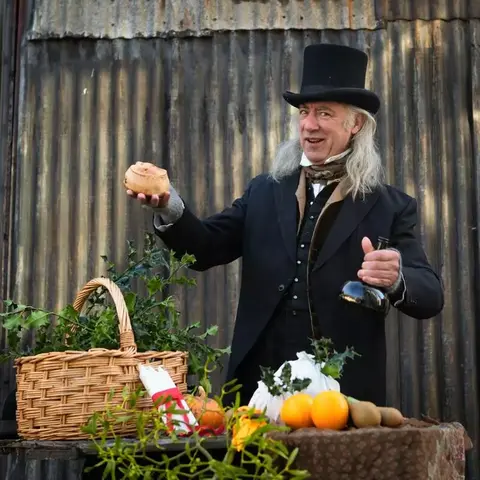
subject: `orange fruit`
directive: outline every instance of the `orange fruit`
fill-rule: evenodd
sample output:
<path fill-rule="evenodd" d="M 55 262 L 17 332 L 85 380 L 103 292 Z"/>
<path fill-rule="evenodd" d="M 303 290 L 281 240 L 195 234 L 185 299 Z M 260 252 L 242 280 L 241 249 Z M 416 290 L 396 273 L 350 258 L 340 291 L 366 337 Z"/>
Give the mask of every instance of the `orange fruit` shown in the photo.
<path fill-rule="evenodd" d="M 349 408 L 347 399 L 342 393 L 335 391 L 325 391 L 316 395 L 313 399 L 311 414 L 312 420 L 315 426 L 321 429 L 341 430 L 346 427 L 349 415 Z"/>
<path fill-rule="evenodd" d="M 296 393 L 285 400 L 280 411 L 280 418 L 286 425 L 294 429 L 313 427 L 313 424 L 311 415 L 313 400 L 310 395 L 303 393 Z"/>

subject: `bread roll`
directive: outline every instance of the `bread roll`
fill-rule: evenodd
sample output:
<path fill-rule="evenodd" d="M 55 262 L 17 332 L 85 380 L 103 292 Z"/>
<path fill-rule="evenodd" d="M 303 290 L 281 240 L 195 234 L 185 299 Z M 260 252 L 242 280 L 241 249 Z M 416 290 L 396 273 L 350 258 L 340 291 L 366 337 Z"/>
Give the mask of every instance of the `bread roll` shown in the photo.
<path fill-rule="evenodd" d="M 142 162 L 137 162 L 133 165 L 131 165 L 125 174 L 124 183 L 124 187 L 132 191 L 137 194 L 142 193 L 148 196 L 155 195 L 161 195 L 169 191 L 170 185 L 168 175 L 166 170 L 158 167 L 150 163 Z"/>

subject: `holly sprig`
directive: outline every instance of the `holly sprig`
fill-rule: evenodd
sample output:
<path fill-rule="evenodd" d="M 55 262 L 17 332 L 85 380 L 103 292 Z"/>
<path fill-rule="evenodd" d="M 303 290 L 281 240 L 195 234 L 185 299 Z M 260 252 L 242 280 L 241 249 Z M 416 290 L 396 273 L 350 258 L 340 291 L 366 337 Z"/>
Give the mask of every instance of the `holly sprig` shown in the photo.
<path fill-rule="evenodd" d="M 340 353 L 333 348 L 333 342 L 330 338 L 311 339 L 314 362 L 320 367 L 321 373 L 335 379 L 341 378 L 346 361 L 360 355 L 351 347 L 347 347 L 344 352 Z M 300 392 L 308 388 L 311 383 L 311 379 L 307 378 L 292 378 L 292 370 L 290 362 L 285 362 L 280 374 L 277 378 L 273 369 L 269 367 L 260 366 L 261 374 L 261 380 L 265 385 L 272 396 L 279 396 L 284 394 Z"/>
<path fill-rule="evenodd" d="M 300 378 L 296 377 L 292 378 L 292 370 L 290 362 L 286 362 L 283 367 L 279 376 L 275 378 L 275 372 L 269 367 L 260 367 L 261 371 L 261 380 L 265 385 L 272 396 L 278 396 L 289 393 L 292 394 L 305 390 L 311 384 L 311 379 L 307 378 Z"/>
<path fill-rule="evenodd" d="M 332 377 L 334 379 L 340 379 L 342 375 L 345 364 L 348 359 L 353 359 L 357 356 L 361 356 L 351 347 L 346 347 L 345 351 L 341 353 L 337 352 L 333 347 L 333 341 L 328 338 L 323 338 L 319 339 L 312 339 L 311 342 L 315 364 L 321 365 L 321 372 L 325 375 Z"/>
<path fill-rule="evenodd" d="M 221 364 L 220 358 L 230 353 L 230 348 L 212 348 L 208 341 L 218 333 L 218 325 L 211 325 L 202 330 L 200 320 L 186 326 L 181 326 L 174 288 L 195 286 L 195 280 L 183 272 L 195 262 L 194 256 L 186 254 L 178 259 L 173 251 L 157 247 L 155 235 L 146 233 L 143 248 L 139 248 L 131 241 L 127 242 L 127 256 L 121 269 L 105 255 L 101 257 L 106 265 L 107 276 L 121 289 L 130 317 L 138 351 L 189 351 L 189 374 L 198 375 L 200 383 L 209 394 L 211 388 L 209 377 L 213 369 Z M 0 361 L 26 356 L 55 351 L 75 350 L 84 351 L 93 348 L 119 349 L 119 333 L 117 312 L 106 289 L 102 287 L 89 296 L 83 314 L 78 313 L 71 304 L 57 312 L 8 300 L 4 300 L 4 312 L 0 313 L 0 323 L 7 332 L 7 347 L 0 355 Z"/>

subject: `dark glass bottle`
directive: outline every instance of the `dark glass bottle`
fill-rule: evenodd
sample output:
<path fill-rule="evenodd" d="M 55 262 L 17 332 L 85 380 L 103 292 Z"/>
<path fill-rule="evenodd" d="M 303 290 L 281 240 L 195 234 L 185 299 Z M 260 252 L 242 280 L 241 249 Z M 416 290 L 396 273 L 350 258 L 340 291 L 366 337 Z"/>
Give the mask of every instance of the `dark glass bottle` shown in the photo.
<path fill-rule="evenodd" d="M 339 296 L 344 300 L 376 311 L 386 315 L 388 313 L 390 306 L 390 302 L 385 292 L 380 288 L 369 285 L 359 280 L 354 281 L 349 281 L 345 283 Z M 389 239 L 382 237 L 378 237 L 378 241 L 376 250 L 380 250 L 388 248 L 389 244 Z"/>

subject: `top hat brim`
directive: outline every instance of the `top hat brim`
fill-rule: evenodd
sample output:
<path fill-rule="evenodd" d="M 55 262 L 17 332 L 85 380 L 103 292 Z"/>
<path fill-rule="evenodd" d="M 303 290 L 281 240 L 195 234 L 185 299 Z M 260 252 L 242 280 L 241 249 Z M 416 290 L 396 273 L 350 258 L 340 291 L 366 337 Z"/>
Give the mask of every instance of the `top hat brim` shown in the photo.
<path fill-rule="evenodd" d="M 380 99 L 375 93 L 366 89 L 358 88 L 334 88 L 318 86 L 319 87 L 309 87 L 307 92 L 295 93 L 287 91 L 283 94 L 283 98 L 291 105 L 297 108 L 301 105 L 308 102 L 329 101 L 352 105 L 365 110 L 372 114 L 376 114 L 380 107 Z"/>

